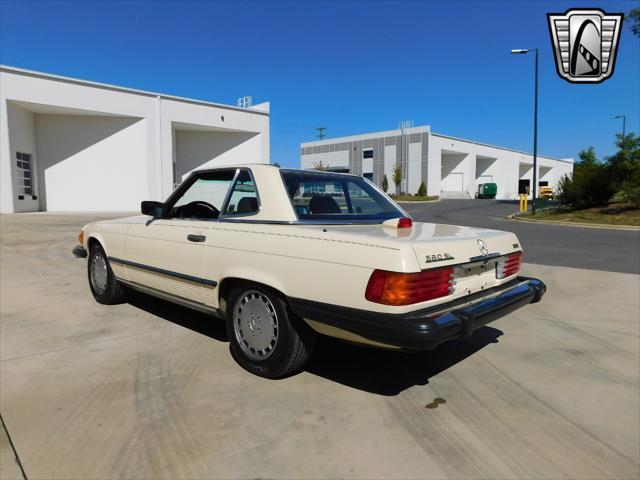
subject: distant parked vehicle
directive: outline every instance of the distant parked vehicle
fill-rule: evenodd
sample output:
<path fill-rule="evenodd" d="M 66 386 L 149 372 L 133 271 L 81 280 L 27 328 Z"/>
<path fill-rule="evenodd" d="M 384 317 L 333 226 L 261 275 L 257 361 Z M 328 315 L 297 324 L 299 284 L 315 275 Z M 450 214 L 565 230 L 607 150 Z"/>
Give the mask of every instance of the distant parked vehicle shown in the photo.
<path fill-rule="evenodd" d="M 478 185 L 478 189 L 475 195 L 475 198 L 480 199 L 495 199 L 497 194 L 497 183 L 482 183 Z"/>
<path fill-rule="evenodd" d="M 541 186 L 539 192 L 540 197 L 545 198 L 553 198 L 553 188 L 548 186 Z"/>

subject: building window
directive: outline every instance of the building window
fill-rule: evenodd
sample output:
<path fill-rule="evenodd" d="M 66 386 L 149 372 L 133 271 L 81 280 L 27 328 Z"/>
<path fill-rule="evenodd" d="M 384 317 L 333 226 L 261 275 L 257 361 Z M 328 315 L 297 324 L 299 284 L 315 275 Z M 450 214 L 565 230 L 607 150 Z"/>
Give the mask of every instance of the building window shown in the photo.
<path fill-rule="evenodd" d="M 372 148 L 368 149 L 364 149 L 362 153 L 362 158 L 365 159 L 371 159 L 374 157 L 373 150 Z"/>
<path fill-rule="evenodd" d="M 30 154 L 20 152 L 16 152 L 17 174 L 17 182 L 18 194 L 23 195 L 35 195 L 33 183 L 33 168 L 32 155 Z"/>

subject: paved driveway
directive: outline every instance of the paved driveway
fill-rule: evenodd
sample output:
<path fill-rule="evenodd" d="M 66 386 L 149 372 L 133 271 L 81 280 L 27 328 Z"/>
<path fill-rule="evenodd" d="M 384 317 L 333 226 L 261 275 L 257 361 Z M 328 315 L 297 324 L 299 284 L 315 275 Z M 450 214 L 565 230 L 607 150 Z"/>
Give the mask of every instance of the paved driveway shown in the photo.
<path fill-rule="evenodd" d="M 88 479 L 121 478 L 400 478 L 637 478 L 640 474 L 639 401 L 638 275 L 526 264 L 523 273 L 543 277 L 550 289 L 543 302 L 518 311 L 482 329 L 465 341 L 452 342 L 433 351 L 413 355 L 365 349 L 329 340 L 320 342 L 306 371 L 284 380 L 271 381 L 252 376 L 232 362 L 222 324 L 204 315 L 140 295 L 117 307 L 95 304 L 86 285 L 85 262 L 70 256 L 78 228 L 92 218 L 86 216 L 21 215 L 0 217 L 0 412 L 28 478 Z M 0 471 L 3 479 L 21 477 L 7 437 L 0 434 Z"/>
<path fill-rule="evenodd" d="M 629 273 L 640 273 L 640 231 L 628 231 L 555 225 L 533 224 L 515 220 L 507 220 L 506 216 L 518 210 L 518 204 L 511 202 L 499 202 L 492 200 L 444 200 L 440 202 L 424 204 L 403 203 L 403 207 L 415 220 L 431 222 L 462 225 L 511 231 L 517 234 L 525 251 L 525 261 L 530 263 L 573 267 Z"/>

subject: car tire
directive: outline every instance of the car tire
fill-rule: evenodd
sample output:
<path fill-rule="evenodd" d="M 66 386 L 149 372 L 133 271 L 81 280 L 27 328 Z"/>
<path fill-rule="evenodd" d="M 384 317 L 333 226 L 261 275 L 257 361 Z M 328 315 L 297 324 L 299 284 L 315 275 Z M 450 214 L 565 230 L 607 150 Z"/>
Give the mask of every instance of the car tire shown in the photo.
<path fill-rule="evenodd" d="M 116 278 L 110 266 L 107 255 L 101 245 L 96 243 L 90 249 L 87 265 L 87 272 L 90 289 L 95 299 L 98 303 L 110 305 L 122 303 L 126 301 L 127 297 L 127 293 L 125 288 Z"/>
<path fill-rule="evenodd" d="M 292 313 L 280 294 L 266 287 L 247 283 L 233 290 L 229 296 L 226 312 L 226 326 L 232 355 L 238 364 L 248 371 L 256 375 L 271 379 L 285 377 L 300 370 L 308 359 L 314 346 L 316 334 L 303 320 Z"/>

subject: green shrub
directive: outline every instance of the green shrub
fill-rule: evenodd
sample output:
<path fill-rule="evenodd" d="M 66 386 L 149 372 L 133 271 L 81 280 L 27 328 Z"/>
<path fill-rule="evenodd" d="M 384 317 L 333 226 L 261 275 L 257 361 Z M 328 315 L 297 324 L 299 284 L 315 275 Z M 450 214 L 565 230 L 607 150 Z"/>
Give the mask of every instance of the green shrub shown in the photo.
<path fill-rule="evenodd" d="M 421 182 L 417 194 L 419 196 L 426 196 L 427 194 L 426 186 L 425 186 L 424 182 Z"/>
<path fill-rule="evenodd" d="M 599 163 L 575 164 L 574 172 L 572 177 L 566 176 L 559 181 L 558 190 L 558 199 L 561 204 L 578 209 L 583 209 L 606 205 L 609 201 L 616 191 L 615 183 L 612 178 L 610 170 L 607 166 Z"/>
<path fill-rule="evenodd" d="M 388 191 L 388 180 L 386 174 L 383 177 L 382 184 L 382 188 L 385 193 Z"/>
<path fill-rule="evenodd" d="M 640 208 L 640 163 L 636 163 L 632 168 L 628 179 L 625 181 L 623 183 L 621 191 L 623 197 L 625 201 L 630 203 L 635 206 Z"/>

